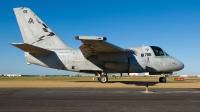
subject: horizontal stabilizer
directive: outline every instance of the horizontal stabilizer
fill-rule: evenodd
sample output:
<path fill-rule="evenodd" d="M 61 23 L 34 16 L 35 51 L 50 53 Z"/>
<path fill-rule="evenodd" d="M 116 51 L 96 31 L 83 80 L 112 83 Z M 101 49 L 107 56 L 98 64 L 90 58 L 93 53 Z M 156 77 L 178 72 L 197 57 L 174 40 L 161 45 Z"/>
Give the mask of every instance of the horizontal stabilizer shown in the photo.
<path fill-rule="evenodd" d="M 28 52 L 34 54 L 42 55 L 54 53 L 54 52 L 43 48 L 28 44 L 24 43 L 11 43 L 11 45 L 12 45 L 19 48 L 20 49 L 26 52 Z"/>

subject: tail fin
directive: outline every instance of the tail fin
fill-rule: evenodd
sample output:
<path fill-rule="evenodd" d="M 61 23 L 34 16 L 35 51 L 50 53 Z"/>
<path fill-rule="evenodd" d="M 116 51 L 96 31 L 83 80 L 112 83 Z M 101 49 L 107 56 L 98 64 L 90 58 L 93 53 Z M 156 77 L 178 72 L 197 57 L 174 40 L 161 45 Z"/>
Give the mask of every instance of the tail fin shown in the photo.
<path fill-rule="evenodd" d="M 28 8 L 14 8 L 14 10 L 20 29 L 24 42 L 25 43 L 29 44 L 43 48 L 54 50 L 52 49 L 72 49 L 66 45 L 49 27 L 35 14 Z"/>

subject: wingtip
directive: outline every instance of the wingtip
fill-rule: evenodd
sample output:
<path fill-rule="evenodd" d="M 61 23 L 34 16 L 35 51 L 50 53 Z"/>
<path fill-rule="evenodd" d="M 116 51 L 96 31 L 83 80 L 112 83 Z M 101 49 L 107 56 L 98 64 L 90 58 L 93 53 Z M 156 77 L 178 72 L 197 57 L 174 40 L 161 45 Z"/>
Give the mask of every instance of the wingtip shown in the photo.
<path fill-rule="evenodd" d="M 25 43 L 10 43 L 9 44 L 14 45 L 23 44 L 27 44 Z"/>
<path fill-rule="evenodd" d="M 15 7 L 17 8 L 13 8 L 13 10 L 18 10 L 16 9 L 20 10 L 25 9 L 23 8 L 30 9 L 27 7 Z"/>
<path fill-rule="evenodd" d="M 9 43 L 9 44 L 13 45 L 17 43 Z"/>

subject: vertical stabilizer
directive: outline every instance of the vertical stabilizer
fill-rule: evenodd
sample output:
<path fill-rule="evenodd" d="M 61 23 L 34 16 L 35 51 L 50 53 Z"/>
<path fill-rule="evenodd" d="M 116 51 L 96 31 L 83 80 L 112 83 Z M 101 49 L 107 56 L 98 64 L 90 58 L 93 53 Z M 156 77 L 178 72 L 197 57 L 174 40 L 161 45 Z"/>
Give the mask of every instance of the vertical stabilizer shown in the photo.
<path fill-rule="evenodd" d="M 20 29 L 24 42 L 25 43 L 29 44 L 43 48 L 55 50 L 53 49 L 71 49 L 46 25 L 41 19 L 28 8 L 14 8 L 14 10 Z"/>

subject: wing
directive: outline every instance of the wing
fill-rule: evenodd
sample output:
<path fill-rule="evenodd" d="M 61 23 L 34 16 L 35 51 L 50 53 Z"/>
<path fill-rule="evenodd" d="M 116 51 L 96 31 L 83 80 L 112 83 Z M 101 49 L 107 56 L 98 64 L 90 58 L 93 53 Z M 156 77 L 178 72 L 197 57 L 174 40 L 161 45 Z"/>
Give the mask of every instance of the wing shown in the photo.
<path fill-rule="evenodd" d="M 106 38 L 104 37 L 98 37 L 82 36 L 76 36 L 76 37 L 77 40 L 81 40 L 83 44 L 83 45 L 79 47 L 81 51 L 86 58 L 92 55 L 95 55 L 105 53 L 123 53 L 124 51 L 124 49 L 114 45 L 110 43 L 106 42 Z"/>

